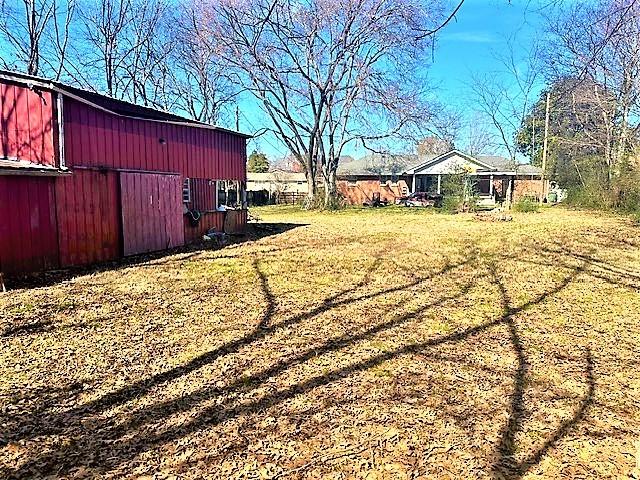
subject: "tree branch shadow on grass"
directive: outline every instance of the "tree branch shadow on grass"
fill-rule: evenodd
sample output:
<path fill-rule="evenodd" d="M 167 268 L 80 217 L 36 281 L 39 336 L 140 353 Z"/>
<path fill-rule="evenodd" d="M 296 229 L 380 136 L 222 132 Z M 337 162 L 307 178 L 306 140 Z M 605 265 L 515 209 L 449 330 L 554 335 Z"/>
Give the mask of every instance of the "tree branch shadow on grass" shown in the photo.
<path fill-rule="evenodd" d="M 103 452 L 109 460 L 100 467 L 108 470 L 158 445 L 178 439 L 190 433 L 236 418 L 276 406 L 289 399 L 371 368 L 399 356 L 419 353 L 424 356 L 429 348 L 444 344 L 465 341 L 491 328 L 503 325 L 508 327 L 518 365 L 514 378 L 514 391 L 511 398 L 511 409 L 508 422 L 503 430 L 498 451 L 499 457 L 494 466 L 493 474 L 517 478 L 534 464 L 582 418 L 595 388 L 589 360 L 588 367 L 589 391 L 573 418 L 559 426 L 543 445 L 519 463 L 513 461 L 515 437 L 521 426 L 524 409 L 522 405 L 527 365 L 524 348 L 513 319 L 516 314 L 563 290 L 584 268 L 577 268 L 558 285 L 519 307 L 510 307 L 506 291 L 497 277 L 494 278 L 500 294 L 504 312 L 500 317 L 449 335 L 430 339 L 424 342 L 406 345 L 292 385 L 247 403 L 226 402 L 220 406 L 200 408 L 191 420 L 178 426 L 170 427 L 159 433 L 137 432 L 133 430 L 146 424 L 150 420 L 156 422 L 176 413 L 192 410 L 207 399 L 234 392 L 241 388 L 256 387 L 272 377 L 321 354 L 333 352 L 400 325 L 445 302 L 466 294 L 473 284 L 464 285 L 458 293 L 405 313 L 357 334 L 330 339 L 321 347 L 315 347 L 293 358 L 279 361 L 274 365 L 246 379 L 237 379 L 223 388 L 206 388 L 184 397 L 170 400 L 137 411 L 126 421 L 116 426 L 107 423 L 101 428 L 98 440 L 91 431 L 77 439 L 72 446 L 39 455 L 24 464 L 17 470 L 3 472 L 8 476 L 18 477 L 56 467 L 59 474 L 70 472 L 80 464 L 75 458 L 83 459 L 94 452 L 97 443 L 102 443 L 107 452 Z M 330 297 L 319 307 L 275 326 L 270 326 L 265 314 L 253 334 L 272 331 L 284 325 L 310 318 L 351 299 L 337 300 L 347 293 L 346 289 Z M 95 407 L 102 409 L 124 402 L 123 396 L 113 397 L 106 396 L 91 404 L 81 407 L 76 414 L 86 413 L 97 414 Z M 151 377 L 150 382 L 155 386 L 193 371 L 198 363 L 185 370 L 178 370 L 169 376 Z M 273 301 L 264 272 L 260 274 L 268 306 L 264 314 L 274 312 Z M 129 390 L 124 397 L 130 399 L 150 389 L 149 388 Z M 405 285 L 384 290 L 401 291 L 410 287 Z M 448 266 L 440 274 L 452 271 L 456 267 Z M 382 294 L 378 291 L 369 298 Z"/>
<path fill-rule="evenodd" d="M 93 321 L 59 325 L 55 323 L 50 319 L 45 319 L 23 324 L 11 326 L 0 333 L 0 338 L 4 338 L 8 339 L 25 336 L 34 335 L 56 331 L 75 329 L 83 329 L 92 326 L 99 322 Z"/>
<path fill-rule="evenodd" d="M 221 355 L 237 351 L 241 348 L 263 338 L 270 333 L 312 318 L 331 309 L 352 303 L 371 299 L 391 293 L 402 291 L 437 277 L 469 263 L 474 259 L 469 258 L 456 264 L 447 264 L 440 270 L 429 275 L 424 275 L 404 284 L 353 297 L 342 298 L 351 292 L 365 286 L 369 281 L 369 277 L 381 262 L 380 258 L 376 258 L 363 277 L 354 287 L 344 289 L 329 297 L 320 305 L 306 312 L 288 319 L 276 325 L 269 326 L 268 314 L 274 313 L 273 296 L 268 289 L 266 277 L 260 282 L 265 290 L 267 307 L 257 326 L 250 334 L 195 359 L 187 364 L 149 378 L 58 415 L 42 416 L 36 419 L 31 416 L 20 419 L 14 419 L 13 427 L 5 430 L 4 444 L 41 435 L 53 435 L 68 431 L 75 426 L 80 427 L 82 419 L 98 415 L 107 409 L 124 403 L 150 391 L 154 387 L 178 378 L 211 363 Z M 301 356 L 278 365 L 248 379 L 239 378 L 224 390 L 213 388 L 185 397 L 176 402 L 172 401 L 151 408 L 164 417 L 171 412 L 176 412 L 196 406 L 188 401 L 192 400 L 197 404 L 205 399 L 246 386 L 247 382 L 257 382 L 293 365 L 302 363 L 316 356 L 321 352 L 315 347 Z M 353 342 L 352 337 L 348 337 L 329 341 L 326 347 L 327 352 L 336 350 Z M 135 420 L 126 423 L 131 426 L 144 424 L 150 418 L 148 409 L 144 409 Z M 397 322 L 394 321 L 375 328 L 369 332 L 358 336 L 363 338 L 390 327 Z M 114 428 L 107 437 L 112 438 L 124 432 L 121 428 Z M 20 469 L 23 473 L 4 472 L 10 476 L 21 477 L 26 470 Z M 94 437 L 87 437 L 87 455 Z M 25 423 L 37 428 L 27 432 L 24 427 Z M 258 268 L 258 277 L 265 276 L 259 268 L 259 263 L 254 263 Z M 42 466 L 42 459 L 34 460 L 35 464 Z M 73 452 L 78 451 L 78 443 L 74 444 Z M 34 463 L 24 468 L 34 469 Z M 156 443 L 150 442 L 148 448 Z"/>
<path fill-rule="evenodd" d="M 497 458 L 492 467 L 492 476 L 497 479 L 520 479 L 532 467 L 537 464 L 550 449 L 570 431 L 572 427 L 582 420 L 593 401 L 595 390 L 595 380 L 593 370 L 593 361 L 590 349 L 586 347 L 585 358 L 585 370 L 587 390 L 571 418 L 561 423 L 554 432 L 543 444 L 520 461 L 516 457 L 517 435 L 522 429 L 526 414 L 524 402 L 524 396 L 529 374 L 530 366 L 526 356 L 525 346 L 523 342 L 516 323 L 513 317 L 523 308 L 512 307 L 512 302 L 506 288 L 500 279 L 495 264 L 490 264 L 489 269 L 493 283 L 498 289 L 501 303 L 504 313 L 503 320 L 509 331 L 510 341 L 517 360 L 517 366 L 513 380 L 513 391 L 511 395 L 508 420 L 501 432 L 499 444 L 497 448 Z M 574 270 L 574 274 L 567 278 L 573 278 L 586 270 L 584 264 Z M 570 282 L 564 281 L 565 287 Z"/>
<path fill-rule="evenodd" d="M 367 269 L 358 283 L 343 289 L 328 297 L 319 305 L 307 311 L 289 318 L 275 325 L 270 325 L 271 318 L 276 311 L 274 297 L 268 288 L 266 277 L 260 269 L 260 261 L 254 260 L 253 265 L 256 270 L 256 276 L 267 305 L 256 326 L 248 333 L 239 338 L 198 356 L 187 363 L 140 380 L 67 411 L 60 415 L 54 414 L 42 418 L 42 408 L 38 405 L 31 409 L 40 415 L 35 419 L 32 412 L 21 415 L 13 415 L 5 421 L 4 435 L 0 439 L 0 447 L 11 441 L 17 441 L 41 435 L 55 435 L 74 425 L 79 425 L 83 418 L 95 415 L 149 393 L 154 388 L 180 378 L 211 364 L 221 357 L 234 353 L 276 332 L 303 322 L 332 309 L 345 306 L 351 303 L 369 300 L 412 287 L 469 263 L 471 259 L 455 264 L 447 264 L 440 270 L 429 275 L 418 277 L 406 284 L 389 287 L 382 290 L 351 297 L 346 296 L 369 284 L 371 274 L 380 266 L 381 259 L 378 255 Z M 29 430 L 20 426 L 25 424 L 39 427 Z"/>
<path fill-rule="evenodd" d="M 25 324 L 12 326 L 4 330 L 0 335 L 0 337 L 10 338 L 47 332 L 54 330 L 55 326 L 52 320 L 47 319 Z"/>

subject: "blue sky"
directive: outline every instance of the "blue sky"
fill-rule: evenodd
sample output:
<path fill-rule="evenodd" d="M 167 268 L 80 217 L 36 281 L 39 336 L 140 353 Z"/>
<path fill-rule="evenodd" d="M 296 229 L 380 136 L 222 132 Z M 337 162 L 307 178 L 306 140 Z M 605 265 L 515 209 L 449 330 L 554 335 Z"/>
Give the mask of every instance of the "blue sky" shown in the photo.
<path fill-rule="evenodd" d="M 524 0 L 465 0 L 455 20 L 448 24 L 439 36 L 433 64 L 430 68 L 430 72 L 439 89 L 441 100 L 448 103 L 468 107 L 468 90 L 467 86 L 469 75 L 473 73 L 494 73 L 500 76 L 502 68 L 494 56 L 503 52 L 506 47 L 506 38 L 516 35 L 518 44 L 528 44 L 540 30 L 538 14 L 532 8 L 532 3 Z"/>
<path fill-rule="evenodd" d="M 505 75 L 500 64 L 494 57 L 506 49 L 506 38 L 516 35 L 516 45 L 527 45 L 541 30 L 541 20 L 535 9 L 540 5 L 535 0 L 465 0 L 455 19 L 446 26 L 439 34 L 433 62 L 428 71 L 433 83 L 437 88 L 435 95 L 440 102 L 463 112 L 466 120 L 470 121 L 477 109 L 468 88 L 469 78 L 472 73 L 498 75 Z M 272 137 L 257 139 L 257 146 L 271 158 L 282 156 L 287 150 Z M 260 114 L 249 107 L 241 119 L 241 129 L 249 132 L 254 131 L 249 122 L 254 125 L 260 125 Z M 357 157 L 367 152 L 352 149 L 348 153 Z M 504 154 L 497 148 L 495 154 Z"/>

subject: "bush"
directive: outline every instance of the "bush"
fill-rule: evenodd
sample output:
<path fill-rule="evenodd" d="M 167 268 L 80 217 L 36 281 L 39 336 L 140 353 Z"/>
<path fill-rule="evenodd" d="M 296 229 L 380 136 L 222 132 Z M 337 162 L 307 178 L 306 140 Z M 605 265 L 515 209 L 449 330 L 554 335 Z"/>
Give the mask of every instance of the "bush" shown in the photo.
<path fill-rule="evenodd" d="M 302 199 L 301 208 L 307 210 L 332 211 L 345 209 L 347 205 L 346 200 L 343 195 L 338 192 L 333 196 L 329 198 L 328 203 L 323 189 L 318 189 L 318 191 L 314 197 L 310 199 L 306 196 Z"/>
<path fill-rule="evenodd" d="M 518 201 L 511 207 L 514 212 L 526 213 L 539 212 L 539 204 L 532 200 L 527 198 L 523 198 Z"/>
<path fill-rule="evenodd" d="M 591 182 L 584 186 L 580 186 L 572 187 L 567 190 L 567 196 L 565 203 L 576 207 L 607 210 L 611 208 L 611 197 L 602 187 L 595 182 Z"/>
<path fill-rule="evenodd" d="M 463 204 L 462 197 L 455 195 L 447 195 L 444 196 L 440 210 L 444 213 L 453 214 L 458 213 L 462 208 Z"/>

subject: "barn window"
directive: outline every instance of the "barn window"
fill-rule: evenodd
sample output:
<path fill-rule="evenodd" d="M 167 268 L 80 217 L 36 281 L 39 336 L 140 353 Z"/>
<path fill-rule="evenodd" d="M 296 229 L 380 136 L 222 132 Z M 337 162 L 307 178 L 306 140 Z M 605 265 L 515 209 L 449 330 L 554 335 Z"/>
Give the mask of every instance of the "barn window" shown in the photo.
<path fill-rule="evenodd" d="M 219 180 L 217 190 L 217 203 L 218 209 L 235 208 L 244 208 L 246 201 L 246 187 L 244 183 L 234 180 Z"/>
<path fill-rule="evenodd" d="M 183 181 L 182 195 L 183 203 L 191 203 L 191 190 L 190 179 L 186 177 Z"/>
<path fill-rule="evenodd" d="M 347 179 L 347 183 L 349 187 L 356 187 L 357 185 L 357 179 L 354 177 L 350 177 Z"/>

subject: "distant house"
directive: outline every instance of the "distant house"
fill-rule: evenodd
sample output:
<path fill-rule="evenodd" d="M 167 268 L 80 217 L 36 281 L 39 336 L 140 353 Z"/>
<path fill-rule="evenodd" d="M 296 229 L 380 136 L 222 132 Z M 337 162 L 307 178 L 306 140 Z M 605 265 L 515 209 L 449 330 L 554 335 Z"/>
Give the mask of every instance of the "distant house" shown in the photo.
<path fill-rule="evenodd" d="M 301 172 L 295 172 L 279 170 L 263 173 L 247 173 L 247 187 L 248 197 L 250 204 L 257 205 L 272 203 L 292 203 L 307 195 L 308 191 L 308 186 L 305 174 Z"/>
<path fill-rule="evenodd" d="M 539 199 L 549 188 L 543 189 L 542 170 L 535 166 L 513 162 L 506 158 L 497 156 L 471 156 L 455 149 L 439 155 L 369 156 L 349 164 L 341 165 L 338 171 L 338 188 L 349 204 L 358 205 L 377 198 L 391 202 L 410 193 L 418 192 L 443 193 L 444 180 L 449 175 L 465 173 L 473 180 L 473 188 L 482 203 L 489 205 L 496 204 L 507 200 L 514 202 L 525 197 Z"/>

